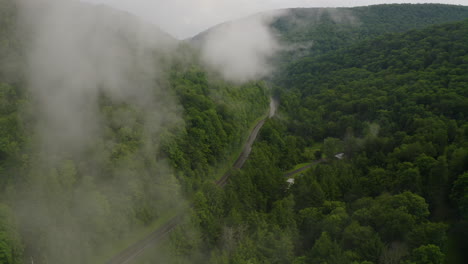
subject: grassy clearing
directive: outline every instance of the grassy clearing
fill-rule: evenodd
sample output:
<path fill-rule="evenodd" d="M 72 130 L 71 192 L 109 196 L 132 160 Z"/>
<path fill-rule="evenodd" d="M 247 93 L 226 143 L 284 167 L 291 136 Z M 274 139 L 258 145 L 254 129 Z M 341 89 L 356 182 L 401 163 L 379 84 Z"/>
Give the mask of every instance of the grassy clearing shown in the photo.
<path fill-rule="evenodd" d="M 302 168 L 310 164 L 315 160 L 316 160 L 315 153 L 315 152 L 321 150 L 323 144 L 321 143 L 317 143 L 310 147 L 306 147 L 303 155 L 308 159 L 312 161 L 308 162 L 295 165 L 294 167 L 284 173 L 286 174 L 290 173 L 294 171 Z M 291 176 L 294 177 L 294 175 Z"/>
<path fill-rule="evenodd" d="M 286 171 L 286 173 L 284 174 L 290 173 L 294 171 L 302 168 L 308 165 L 310 165 L 311 162 L 306 162 L 308 163 L 304 163 L 298 164 L 295 166 L 290 170 Z"/>
<path fill-rule="evenodd" d="M 314 152 L 320 150 L 321 150 L 322 146 L 323 148 L 323 143 L 317 143 L 313 145 L 314 146 L 308 147 L 306 149 L 307 151 Z"/>
<path fill-rule="evenodd" d="M 309 160 L 314 160 L 316 159 L 315 154 L 316 151 L 320 151 L 322 149 L 323 143 L 315 143 L 314 145 L 305 148 L 304 151 L 303 155 Z M 323 154 L 322 155 L 323 157 Z"/>

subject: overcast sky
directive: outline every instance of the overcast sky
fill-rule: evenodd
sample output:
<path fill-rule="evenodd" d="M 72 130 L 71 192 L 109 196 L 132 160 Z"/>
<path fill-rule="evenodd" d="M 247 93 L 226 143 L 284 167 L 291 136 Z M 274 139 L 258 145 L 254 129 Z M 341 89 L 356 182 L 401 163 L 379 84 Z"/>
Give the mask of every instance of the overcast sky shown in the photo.
<path fill-rule="evenodd" d="M 285 0 L 81 0 L 87 2 L 102 3 L 134 14 L 158 26 L 175 37 L 180 38 L 186 38 L 194 35 L 210 27 L 223 22 L 239 18 L 262 11 L 274 9 L 296 7 L 345 7 L 387 3 L 440 3 L 464 5 L 468 5 L 468 0 L 439 0 L 437 1 L 391 0 Z"/>

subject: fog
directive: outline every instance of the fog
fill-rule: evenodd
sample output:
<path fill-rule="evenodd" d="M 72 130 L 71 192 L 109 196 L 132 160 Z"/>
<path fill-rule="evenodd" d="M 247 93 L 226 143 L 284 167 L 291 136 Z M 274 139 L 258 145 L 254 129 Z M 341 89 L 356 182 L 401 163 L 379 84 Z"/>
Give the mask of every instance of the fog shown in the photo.
<path fill-rule="evenodd" d="M 26 67 L 23 72 L 30 103 L 24 108 L 23 116 L 30 121 L 28 160 L 24 173 L 25 182 L 7 195 L 15 211 L 26 247 L 26 258 L 37 263 L 87 263 L 102 262 L 116 253 L 115 247 L 156 219 L 185 205 L 175 173 L 160 155 L 162 140 L 173 130 L 183 127 L 181 108 L 170 88 L 168 74 L 170 63 L 180 42 L 155 26 L 127 13 L 99 5 L 93 5 L 71 0 L 18 0 L 18 30 L 22 33 L 24 45 L 23 52 Z M 244 21 L 224 25 L 206 35 L 202 49 L 202 61 L 207 68 L 216 70 L 228 81 L 240 83 L 262 77 L 269 72 L 268 60 L 280 47 L 268 25 L 274 16 L 253 16 Z"/>
<path fill-rule="evenodd" d="M 132 13 L 151 23 L 161 26 L 163 30 L 178 38 L 183 39 L 191 37 L 215 25 L 228 21 L 235 20 L 257 13 L 277 9 L 300 7 L 348 7 L 389 3 L 440 3 L 466 5 L 468 4 L 467 0 L 440 0 L 436 1 L 414 0 L 355 0 L 351 1 L 345 0 L 239 0 L 159 0 L 155 1 L 151 0 L 81 0 L 83 1 L 106 4 Z"/>
<path fill-rule="evenodd" d="M 240 20 L 222 24 L 208 31 L 201 36 L 201 44 L 202 60 L 212 69 L 220 72 L 225 79 L 234 82 L 244 82 L 261 78 L 266 76 L 273 70 L 270 61 L 274 54 L 281 50 L 281 46 L 277 38 L 270 25 L 274 18 L 281 16 L 286 12 L 277 11 L 256 15 Z"/>
<path fill-rule="evenodd" d="M 34 34 L 27 52 L 28 64 L 28 79 L 31 90 L 38 101 L 38 113 L 42 119 L 40 123 L 41 134 L 48 148 L 61 148 L 65 150 L 84 148 L 95 135 L 99 117 L 96 113 L 98 93 L 103 92 L 115 99 L 123 101 L 131 100 L 142 105 L 151 103 L 148 99 L 152 89 L 151 84 L 158 70 L 151 55 L 154 46 L 167 50 L 171 44 L 171 39 L 153 27 L 141 23 L 132 17 L 105 8 L 101 9 L 71 1 L 22 1 L 22 14 L 23 22 Z M 135 72 L 139 72 L 138 80 L 134 80 Z"/>
<path fill-rule="evenodd" d="M 24 186 L 7 194 L 14 205 L 26 246 L 27 258 L 39 263 L 90 263 L 105 260 L 106 254 L 133 233 L 169 211 L 185 205 L 175 173 L 159 154 L 162 141 L 172 130 L 183 126 L 181 108 L 171 90 L 167 76 L 169 64 L 180 42 L 154 25 L 140 20 L 132 15 L 100 5 L 93 5 L 71 0 L 18 0 L 19 14 L 18 26 L 20 31 L 27 32 L 24 45 L 26 89 L 31 98 L 24 115 L 32 121 L 30 149 Z M 199 37 L 201 61 L 208 70 L 218 72 L 227 82 L 242 83 L 264 77 L 273 71 L 270 60 L 277 52 L 285 50 L 270 27 L 270 23 L 284 12 L 270 12 L 219 25 Z M 174 13 L 167 13 L 166 16 L 181 17 Z M 214 2 L 206 1 L 208 10 Z"/>
<path fill-rule="evenodd" d="M 28 32 L 25 40 L 24 53 L 27 67 L 24 73 L 31 102 L 24 115 L 34 122 L 30 132 L 32 142 L 27 174 L 28 181 L 15 192 L 10 192 L 25 241 L 29 258 L 36 263 L 87 263 L 94 262 L 128 234 L 142 228 L 145 223 L 136 221 L 138 214 L 148 211 L 150 220 L 182 203 L 178 183 L 166 162 L 157 159 L 162 134 L 169 129 L 182 125 L 180 109 L 163 75 L 165 65 L 159 61 L 169 56 L 177 45 L 176 40 L 152 25 L 144 23 L 123 12 L 67 0 L 56 1 L 19 0 L 19 31 Z M 132 139 L 141 140 L 144 144 L 135 144 L 132 150 L 125 149 L 125 142 Z"/>

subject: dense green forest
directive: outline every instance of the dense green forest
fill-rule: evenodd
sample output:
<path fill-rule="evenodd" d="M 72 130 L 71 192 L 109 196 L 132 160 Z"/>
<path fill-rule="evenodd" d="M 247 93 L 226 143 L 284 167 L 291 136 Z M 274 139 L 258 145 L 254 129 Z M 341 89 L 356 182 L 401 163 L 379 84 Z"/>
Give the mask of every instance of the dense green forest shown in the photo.
<path fill-rule="evenodd" d="M 78 153 L 74 150 L 51 153 L 41 147 L 40 121 L 37 117 L 37 104 L 28 82 L 26 52 L 31 34 L 18 25 L 18 12 L 14 0 L 0 0 L 0 263 L 87 263 L 102 262 L 136 239 L 132 234 L 147 230 L 179 209 L 186 211 L 185 220 L 156 252 L 149 252 L 145 263 L 402 263 L 411 264 L 464 263 L 468 227 L 468 56 L 468 21 L 441 24 L 468 18 L 468 7 L 443 5 L 386 5 L 341 9 L 294 9 L 271 24 L 288 48 L 275 58 L 279 71 L 272 77 L 239 85 L 227 82 L 202 66 L 197 49 L 173 40 L 176 51 L 170 54 L 154 48 L 150 62 L 163 66 L 149 84 L 140 72 L 131 72 L 131 89 L 142 86 L 153 106 L 121 100 L 104 87 L 99 91 L 95 113 L 100 121 L 99 133 Z M 222 189 L 214 183 L 234 161 L 253 124 L 265 115 L 271 93 L 280 101 L 280 112 L 266 122 L 245 166 L 233 173 L 227 186 Z M 298 165 L 322 159 L 321 163 L 295 176 L 294 185 L 287 183 L 284 174 Z M 121 50 L 134 55 L 135 46 L 128 31 L 117 29 L 113 34 L 126 41 Z M 346 154 L 343 160 L 333 158 L 338 151 Z M 162 109 L 166 100 L 175 106 Z"/>
<path fill-rule="evenodd" d="M 173 235 L 168 251 L 173 253 L 164 262 L 185 263 L 433 263 L 462 263 L 466 259 L 467 217 L 466 207 L 467 191 L 466 179 L 468 170 L 467 115 L 468 62 L 466 57 L 468 29 L 468 21 L 441 25 L 400 34 L 389 34 L 320 56 L 305 57 L 291 64 L 278 83 L 275 92 L 281 103 L 280 114 L 266 123 L 245 167 L 232 177 L 230 183 L 223 189 L 208 183 L 196 194 L 192 218 Z M 310 162 L 323 157 L 326 161 L 296 176 L 294 185 L 290 187 L 283 175 L 297 164 Z M 341 160 L 334 158 L 334 153 L 345 152 L 345 158 Z"/>
<path fill-rule="evenodd" d="M 31 36 L 17 24 L 17 8 L 15 1 L 1 0 L 0 5 L 0 53 L 2 58 L 0 74 L 0 263 L 91 263 L 109 258 L 119 247 L 128 245 L 135 238 L 131 235 L 163 218 L 175 209 L 184 206 L 185 197 L 190 198 L 195 190 L 199 190 L 203 181 L 215 181 L 221 168 L 232 162 L 232 153 L 238 151 L 254 121 L 266 114 L 270 94 L 262 81 L 236 85 L 223 81 L 214 74 L 208 75 L 199 62 L 194 51 L 182 43 L 177 49 L 178 56 L 168 57 L 155 48 L 153 63 L 163 64 L 158 74 L 162 76 L 149 83 L 138 72 L 131 75 L 134 87 L 143 87 L 145 94 L 154 102 L 151 106 L 118 99 L 104 87 L 98 94 L 96 115 L 100 118 L 100 132 L 80 152 L 64 149 L 57 153 L 41 148 L 40 121 L 37 117 L 37 106 L 32 90 L 28 88 L 26 50 Z M 124 41 L 133 33 L 118 29 L 113 34 Z M 122 46 L 122 51 L 132 54 L 133 44 L 131 40 Z M 160 100 L 172 101 L 179 107 L 174 110 Z"/>
<path fill-rule="evenodd" d="M 280 64 L 287 64 L 301 57 L 319 55 L 349 46 L 354 43 L 379 36 L 386 33 L 401 33 L 413 29 L 421 29 L 432 25 L 465 19 L 468 15 L 468 7 L 437 4 L 402 4 L 398 5 L 378 5 L 350 8 L 300 8 L 287 10 L 285 14 L 274 20 L 271 26 L 279 35 L 281 40 L 289 47 L 279 59 Z"/>

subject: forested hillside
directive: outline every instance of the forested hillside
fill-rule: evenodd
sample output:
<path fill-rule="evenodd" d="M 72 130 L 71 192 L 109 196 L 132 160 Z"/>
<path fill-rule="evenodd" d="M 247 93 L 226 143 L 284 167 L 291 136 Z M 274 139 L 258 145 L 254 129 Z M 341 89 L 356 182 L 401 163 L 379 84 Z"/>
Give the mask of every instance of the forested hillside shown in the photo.
<path fill-rule="evenodd" d="M 289 62 L 300 57 L 318 55 L 346 47 L 356 42 L 376 37 L 388 33 L 404 32 L 413 29 L 421 29 L 431 25 L 461 20 L 468 17 L 468 7 L 436 4 L 404 4 L 396 5 L 379 5 L 350 8 L 306 8 L 290 9 L 272 23 L 272 27 L 277 31 L 280 38 L 288 47 L 282 59 Z"/>
<path fill-rule="evenodd" d="M 224 190 L 208 184 L 196 196 L 192 221 L 173 235 L 170 251 L 174 252 L 166 261 L 189 263 L 441 263 L 465 263 L 467 219 L 466 204 L 468 159 L 467 126 L 468 48 L 468 20 L 400 34 L 391 34 L 365 41 L 327 55 L 303 58 L 291 65 L 275 91 L 281 102 L 280 114 L 265 125 L 245 167 L 235 175 Z M 306 164 L 321 158 L 325 161 L 296 176 L 294 185 L 289 185 L 283 175 L 297 164 Z M 344 152 L 344 159 L 336 159 L 334 154 Z M 200 233 L 189 232 L 191 226 Z"/>
<path fill-rule="evenodd" d="M 228 82 L 205 65 L 198 46 L 176 40 L 156 27 L 143 23 L 131 15 L 104 7 L 68 1 L 57 9 L 62 23 L 52 23 L 56 14 L 46 1 L 0 0 L 0 263 L 102 263 L 136 241 L 140 240 L 176 215 L 180 215 L 180 225 L 157 250 L 148 249 L 140 263 L 295 263 L 425 264 L 462 263 L 467 259 L 468 195 L 468 7 L 444 5 L 388 5 L 335 9 L 293 9 L 276 18 L 271 25 L 284 47 L 272 60 L 277 70 L 273 76 L 240 84 Z M 251 127 L 267 114 L 268 100 L 273 95 L 280 103 L 280 113 L 266 121 L 244 167 L 234 171 L 224 189 L 214 183 L 236 160 Z M 310 168 L 291 176 L 295 183 L 286 182 L 285 174 L 314 163 Z"/>
<path fill-rule="evenodd" d="M 84 50 L 97 58 L 72 57 L 76 61 L 66 61 L 61 68 L 53 68 L 63 62 L 53 54 L 42 61 L 29 59 L 35 37 L 30 29 L 35 25 L 19 24 L 18 1 L 2 0 L 0 6 L 0 263 L 89 263 L 104 261 L 136 239 L 135 233 L 140 233 L 184 205 L 186 199 L 206 181 L 212 181 L 221 176 L 220 169 L 233 162 L 233 153 L 238 152 L 253 122 L 266 114 L 269 97 L 266 85 L 261 81 L 235 85 L 226 82 L 214 74 L 209 74 L 198 61 L 196 53 L 189 47 L 179 43 L 158 29 L 139 25 L 136 19 L 127 14 L 104 7 L 97 7 L 79 3 L 72 7 L 75 17 L 73 33 L 87 36 L 79 39 L 82 50 L 67 50 L 62 47 L 53 51 L 66 58 L 73 52 Z M 78 112 L 54 125 L 68 124 L 62 132 L 48 126 L 51 118 L 73 106 L 74 102 L 80 102 Z M 67 77 L 78 86 L 71 86 L 71 100 L 64 96 L 58 102 L 53 100 L 69 86 L 68 80 L 54 79 L 50 83 L 42 83 L 58 72 L 67 74 L 65 67 L 69 67 L 75 71 Z M 83 68 L 90 60 L 102 67 L 95 69 L 105 77 L 90 75 L 82 77 Z M 120 61 L 97 53 L 117 50 L 128 65 L 119 65 Z M 47 2 L 34 2 L 30 8 L 36 15 L 48 10 Z M 38 91 L 43 88 L 32 79 L 46 85 L 58 85 L 38 101 Z M 40 68 L 48 68 L 36 79 L 31 78 L 31 70 L 36 62 Z M 152 47 L 140 42 L 149 35 L 155 36 L 157 46 Z M 80 124 L 81 113 L 91 108 L 93 117 Z M 112 86 L 115 80 L 125 80 L 126 87 L 122 90 Z M 54 46 L 52 32 L 40 27 L 52 38 L 40 41 Z M 45 104 L 59 106 L 43 117 Z M 83 132 L 87 137 L 71 134 L 73 130 Z M 85 100 L 81 100 L 80 93 L 86 89 Z M 113 46 L 100 48 L 110 40 Z M 170 43 L 172 50 L 160 45 Z M 113 73 L 116 68 L 123 78 Z"/>

